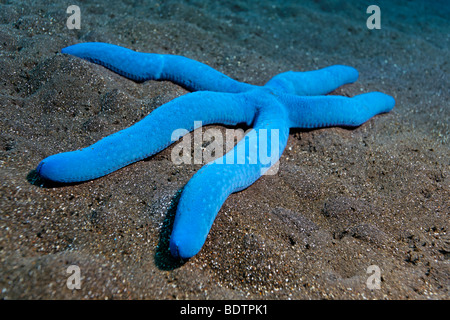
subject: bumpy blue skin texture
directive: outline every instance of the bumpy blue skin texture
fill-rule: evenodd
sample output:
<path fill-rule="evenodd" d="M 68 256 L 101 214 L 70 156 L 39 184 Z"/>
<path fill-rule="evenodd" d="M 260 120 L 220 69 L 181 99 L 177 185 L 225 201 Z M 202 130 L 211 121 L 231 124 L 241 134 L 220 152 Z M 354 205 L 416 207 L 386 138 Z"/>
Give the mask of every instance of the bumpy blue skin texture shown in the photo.
<path fill-rule="evenodd" d="M 36 169 L 39 175 L 48 180 L 65 183 L 85 181 L 101 177 L 127 165 L 148 157 L 164 149 L 172 143 L 171 137 L 174 130 L 182 128 L 190 131 L 194 129 L 194 121 L 200 121 L 204 124 L 216 124 L 235 125 L 244 123 L 254 128 L 228 154 L 207 164 L 198 171 L 183 189 L 178 205 L 170 242 L 170 250 L 173 257 L 190 258 L 199 252 L 223 203 L 231 193 L 244 189 L 252 184 L 266 172 L 280 157 L 287 143 L 290 128 L 313 128 L 335 126 L 358 126 L 379 113 L 389 112 L 395 105 L 394 98 L 379 92 L 362 94 L 351 98 L 339 96 L 323 96 L 340 86 L 357 80 L 358 72 L 352 67 L 337 65 L 314 71 L 304 72 L 286 72 L 273 77 L 265 86 L 257 86 L 236 81 L 204 64 L 181 56 L 136 52 L 119 46 L 103 43 L 83 43 L 63 48 L 62 53 L 73 55 L 104 66 L 123 76 L 138 82 L 149 80 L 170 80 L 194 92 L 187 94 L 161 106 L 140 121 L 128 128 L 106 137 L 90 146 L 80 150 L 53 155 L 41 161 Z M 259 139 L 263 134 L 267 137 L 266 154 L 269 158 L 263 161 L 259 154 Z M 247 148 L 245 154 L 238 151 Z M 256 148 L 248 147 L 257 144 Z"/>

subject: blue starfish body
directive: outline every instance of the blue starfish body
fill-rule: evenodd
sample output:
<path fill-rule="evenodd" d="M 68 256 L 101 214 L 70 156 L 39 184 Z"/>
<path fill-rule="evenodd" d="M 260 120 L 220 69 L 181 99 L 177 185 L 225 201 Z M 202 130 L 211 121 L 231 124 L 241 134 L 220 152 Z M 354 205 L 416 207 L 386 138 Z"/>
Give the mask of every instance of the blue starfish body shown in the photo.
<path fill-rule="evenodd" d="M 129 164 L 148 157 L 164 149 L 172 143 L 171 136 L 175 129 L 184 128 L 190 131 L 194 130 L 194 122 L 201 120 L 203 124 L 216 124 L 234 125 L 245 123 L 253 128 L 229 153 L 207 164 L 198 171 L 183 189 L 178 205 L 170 242 L 171 254 L 176 257 L 190 258 L 199 252 L 203 245 L 220 208 L 231 193 L 245 189 L 265 173 L 280 157 L 287 143 L 290 128 L 312 128 L 328 126 L 358 126 L 377 114 L 390 111 L 395 103 L 393 97 L 377 92 L 362 94 L 351 98 L 339 96 L 322 96 L 344 84 L 356 81 L 359 73 L 352 67 L 337 65 L 315 71 L 303 72 L 286 72 L 273 77 L 265 86 L 257 86 L 236 81 L 204 64 L 181 56 L 140 53 L 118 46 L 102 43 L 82 43 L 65 48 L 61 51 L 104 66 L 134 81 L 159 80 L 170 80 L 194 92 L 187 94 L 161 106 L 132 126 L 104 138 L 92 145 L 80 150 L 53 155 L 41 161 L 36 170 L 45 179 L 66 183 L 90 180 L 103 176 Z M 264 161 L 260 153 L 261 141 L 265 142 L 264 152 L 267 157 Z"/>

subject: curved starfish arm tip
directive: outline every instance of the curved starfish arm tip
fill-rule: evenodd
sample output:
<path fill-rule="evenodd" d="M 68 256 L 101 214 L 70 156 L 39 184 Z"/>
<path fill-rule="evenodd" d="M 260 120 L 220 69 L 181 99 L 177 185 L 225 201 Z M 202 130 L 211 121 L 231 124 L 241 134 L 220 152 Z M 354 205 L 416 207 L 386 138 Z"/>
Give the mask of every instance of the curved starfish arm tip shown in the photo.
<path fill-rule="evenodd" d="M 276 121 L 263 121 L 256 123 L 255 128 L 248 133 L 229 153 L 201 168 L 186 185 L 182 193 L 178 204 L 170 242 L 171 253 L 174 257 L 189 258 L 198 253 L 206 240 L 208 234 L 219 211 L 225 201 L 231 193 L 243 190 L 260 178 L 268 169 L 278 161 L 287 143 L 289 130 L 283 119 Z M 255 145 L 259 146 L 253 149 Z"/>

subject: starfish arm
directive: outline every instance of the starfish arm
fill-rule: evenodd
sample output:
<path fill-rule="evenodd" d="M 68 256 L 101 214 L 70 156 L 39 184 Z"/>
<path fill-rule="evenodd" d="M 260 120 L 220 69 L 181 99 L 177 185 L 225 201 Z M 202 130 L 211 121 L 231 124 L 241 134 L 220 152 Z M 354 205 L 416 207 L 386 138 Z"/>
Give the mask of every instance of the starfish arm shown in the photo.
<path fill-rule="evenodd" d="M 202 63 L 182 56 L 175 55 L 148 53 L 141 53 L 120 46 L 104 43 L 96 42 L 76 44 L 62 49 L 62 53 L 70 54 L 101 65 L 119 74 L 135 81 L 142 82 L 148 80 L 168 80 L 178 84 L 191 91 L 215 91 L 235 93 L 247 91 L 255 87 L 255 86 L 237 81 L 229 77 L 207 65 Z"/>
<path fill-rule="evenodd" d="M 280 96 L 280 100 L 287 107 L 290 121 L 290 127 L 305 128 L 313 128 L 335 126 L 359 126 L 377 114 L 388 112 L 394 107 L 395 101 L 393 97 L 380 92 L 373 92 L 358 95 L 352 98 L 340 96 L 326 96 L 300 97 L 292 95 L 286 95 Z"/>
<path fill-rule="evenodd" d="M 173 256 L 185 259 L 192 257 L 200 251 L 219 211 L 225 201 L 230 194 L 247 188 L 263 175 L 270 167 L 278 161 L 287 143 L 289 132 L 287 120 L 273 118 L 265 120 L 260 119 L 252 130 L 226 155 L 202 167 L 187 184 L 183 190 L 178 205 L 170 242 L 170 251 Z"/>
<path fill-rule="evenodd" d="M 140 121 L 128 128 L 120 131 L 104 138 L 92 145 L 80 150 L 53 155 L 41 161 L 36 170 L 40 176 L 49 180 L 66 183 L 85 181 L 101 177 L 129 164 L 148 157 L 162 150 L 172 143 L 172 136 L 175 130 L 182 129 L 189 131 L 194 130 L 194 121 L 202 120 L 202 124 L 222 123 L 228 125 L 235 125 L 239 123 L 251 124 L 253 120 L 255 111 L 247 104 L 244 94 L 221 93 L 203 91 L 187 94 L 169 102 L 156 109 L 150 114 Z"/>
<path fill-rule="evenodd" d="M 289 71 L 275 76 L 264 86 L 290 94 L 299 95 L 322 95 L 330 92 L 345 84 L 355 82 L 358 77 L 358 71 L 352 67 L 340 65 L 336 65 L 313 71 L 297 72 Z"/>

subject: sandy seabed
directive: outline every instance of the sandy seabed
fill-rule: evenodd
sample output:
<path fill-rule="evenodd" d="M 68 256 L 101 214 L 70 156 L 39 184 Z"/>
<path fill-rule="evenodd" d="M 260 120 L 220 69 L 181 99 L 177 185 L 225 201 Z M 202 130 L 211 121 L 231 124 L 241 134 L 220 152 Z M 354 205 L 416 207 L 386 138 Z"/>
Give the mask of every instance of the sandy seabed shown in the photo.
<path fill-rule="evenodd" d="M 366 26 L 368 1 L 221 1 L 211 5 L 201 1 L 81 1 L 81 30 L 67 29 L 67 3 L 55 1 L 0 1 L 0 178 L 0 298 L 11 299 L 449 299 L 450 279 L 449 83 L 450 11 L 447 1 L 377 1 L 382 13 L 381 30 L 369 30 Z M 64 46 L 91 41 L 108 42 L 144 52 L 177 54 L 201 61 L 240 81 L 261 85 L 277 74 L 289 70 L 308 71 L 336 64 L 353 65 L 360 73 L 360 79 L 331 93 L 348 96 L 374 91 L 386 92 L 397 100 L 392 112 L 377 116 L 358 128 L 326 128 L 314 130 L 292 130 L 277 174 L 263 177 L 244 191 L 231 195 L 222 207 L 202 251 L 184 264 L 171 258 L 166 248 L 179 191 L 201 166 L 172 164 L 170 147 L 156 155 L 94 181 L 66 186 L 39 184 L 33 171 L 42 159 L 54 153 L 80 149 L 139 120 L 164 103 L 189 92 L 169 81 L 136 83 L 95 64 L 59 53 Z M 67 289 L 67 266 L 78 265 L 81 271 L 81 290 Z M 367 288 L 368 268 L 374 264 L 380 272 L 380 289 Z"/>

